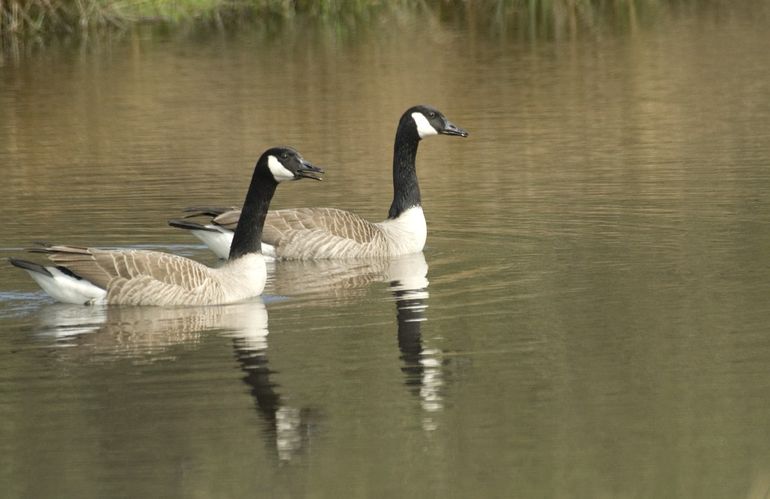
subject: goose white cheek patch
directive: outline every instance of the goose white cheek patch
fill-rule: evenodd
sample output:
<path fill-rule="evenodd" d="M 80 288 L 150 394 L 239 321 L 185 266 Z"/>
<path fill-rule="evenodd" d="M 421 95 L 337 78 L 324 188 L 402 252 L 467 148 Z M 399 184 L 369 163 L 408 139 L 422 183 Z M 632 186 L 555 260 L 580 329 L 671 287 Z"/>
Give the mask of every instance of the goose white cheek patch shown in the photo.
<path fill-rule="evenodd" d="M 424 138 L 428 136 L 437 135 L 438 133 L 435 129 L 429 122 L 427 118 L 420 112 L 414 112 L 411 116 L 415 122 L 417 129 L 420 138 Z"/>
<path fill-rule="evenodd" d="M 277 182 L 280 182 L 288 180 L 293 180 L 295 177 L 293 173 L 283 166 L 283 165 L 275 156 L 271 155 L 268 158 L 268 166 L 273 176 Z"/>

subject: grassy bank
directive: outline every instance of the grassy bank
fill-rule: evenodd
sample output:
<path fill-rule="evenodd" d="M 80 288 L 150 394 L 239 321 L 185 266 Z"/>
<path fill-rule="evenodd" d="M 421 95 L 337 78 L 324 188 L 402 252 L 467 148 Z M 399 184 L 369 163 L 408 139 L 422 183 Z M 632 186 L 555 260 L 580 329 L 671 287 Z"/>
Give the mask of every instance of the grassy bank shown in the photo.
<path fill-rule="evenodd" d="M 43 40 L 58 36 L 78 36 L 102 30 L 124 30 L 139 24 L 155 24 L 172 28 L 193 25 L 212 26 L 223 29 L 235 23 L 289 20 L 298 16 L 326 23 L 354 23 L 360 19 L 372 19 L 387 13 L 407 14 L 425 9 L 444 21 L 459 22 L 494 31 L 514 29 L 529 35 L 546 36 L 555 32 L 610 25 L 622 28 L 636 23 L 639 17 L 662 8 L 685 9 L 699 5 L 729 5 L 731 0 L 0 0 L 0 40 L 3 46 L 31 40 Z"/>
<path fill-rule="evenodd" d="M 194 23 L 210 23 L 222 26 L 234 18 L 252 18 L 276 16 L 287 18 L 300 14 L 319 18 L 339 16 L 366 10 L 374 11 L 394 2 L 383 0 L 350 0 L 346 1 L 324 0 L 19 0 L 0 0 L 0 37 L 7 39 L 13 37 L 20 38 L 61 33 L 70 33 L 106 28 L 126 28 L 138 23 L 151 23 L 172 25 Z"/>
<path fill-rule="evenodd" d="M 152 22 L 175 23 L 213 18 L 235 7 L 236 3 L 226 0 L 0 0 L 0 33 L 4 38 L 13 37 L 24 37 L 44 34 L 69 33 L 106 27 L 125 27 L 135 23 Z M 260 2 L 254 0 L 248 4 L 269 4 L 279 3 L 270 1 Z"/>

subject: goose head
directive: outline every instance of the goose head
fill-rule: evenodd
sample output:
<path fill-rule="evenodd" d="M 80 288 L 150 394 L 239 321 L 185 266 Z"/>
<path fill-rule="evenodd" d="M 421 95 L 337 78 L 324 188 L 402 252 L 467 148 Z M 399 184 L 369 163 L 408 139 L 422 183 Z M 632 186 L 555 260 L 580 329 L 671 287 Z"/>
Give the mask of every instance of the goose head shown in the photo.
<path fill-rule="evenodd" d="M 435 135 L 441 134 L 453 136 L 468 137 L 468 132 L 452 123 L 439 111 L 431 106 L 423 105 L 418 105 L 407 110 L 402 117 L 401 126 L 414 126 L 417 134 L 420 139 Z"/>
<path fill-rule="evenodd" d="M 298 180 L 304 178 L 309 178 L 315 180 L 322 180 L 321 175 L 325 171 L 303 159 L 299 152 L 290 147 L 274 147 L 264 152 L 259 162 L 269 173 L 275 181 L 277 183 L 290 180 Z"/>

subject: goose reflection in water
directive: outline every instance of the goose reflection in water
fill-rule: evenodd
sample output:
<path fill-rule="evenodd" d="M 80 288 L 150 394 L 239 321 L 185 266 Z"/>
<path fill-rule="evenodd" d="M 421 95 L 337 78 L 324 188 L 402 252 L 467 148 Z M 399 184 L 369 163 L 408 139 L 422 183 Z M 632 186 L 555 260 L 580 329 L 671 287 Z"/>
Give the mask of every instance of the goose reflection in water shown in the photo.
<path fill-rule="evenodd" d="M 423 253 L 392 261 L 388 271 L 391 292 L 396 302 L 398 330 L 398 343 L 403 365 L 401 369 L 406 377 L 405 383 L 415 395 L 419 397 L 422 409 L 428 414 L 423 420 L 423 427 L 427 430 L 435 429 L 436 425 L 429 415 L 443 409 L 443 402 L 441 391 L 443 384 L 441 350 L 424 348 L 421 331 L 422 323 L 427 320 L 426 315 L 429 282 L 427 278 L 428 266 Z"/>
<path fill-rule="evenodd" d="M 39 315 L 43 323 L 39 334 L 54 337 L 57 345 L 72 347 L 60 350 L 60 355 L 72 358 L 84 357 L 93 362 L 130 358 L 142 363 L 175 360 L 173 347 L 198 347 L 204 336 L 213 332 L 232 339 L 235 357 L 245 375 L 242 380 L 248 385 L 258 413 L 265 422 L 265 441 L 269 442 L 280 462 L 289 461 L 307 445 L 316 415 L 312 409 L 290 407 L 284 403 L 271 376 L 276 373 L 270 369 L 268 359 L 268 315 L 261 298 L 247 302 L 225 306 L 168 308 L 164 307 L 88 307 L 59 304 L 44 307 Z"/>
<path fill-rule="evenodd" d="M 391 259 L 340 261 L 329 260 L 311 261 L 286 261 L 274 263 L 274 268 L 267 287 L 271 292 L 300 298 L 304 295 L 310 295 L 315 302 L 320 295 L 339 303 L 353 302 L 365 295 L 367 286 L 375 282 L 385 282 L 389 284 L 389 290 L 396 303 L 397 337 L 405 383 L 409 390 L 419 398 L 422 409 L 428 414 L 423 422 L 426 429 L 435 429 L 435 424 L 429 415 L 443 409 L 442 388 L 444 384 L 442 370 L 443 366 L 441 350 L 424 347 L 421 331 L 422 323 L 426 321 L 428 293 L 428 266 L 424 254 L 420 252 Z"/>
<path fill-rule="evenodd" d="M 312 428 L 318 419 L 317 411 L 309 408 L 296 408 L 283 403 L 271 376 L 276 373 L 270 368 L 267 355 L 266 334 L 259 339 L 234 334 L 233 343 L 235 355 L 242 369 L 246 374 L 243 380 L 250 388 L 250 392 L 255 401 L 256 408 L 267 424 L 265 431 L 268 437 L 275 442 L 275 449 L 278 459 L 283 462 L 289 461 L 304 448 L 309 441 Z"/>

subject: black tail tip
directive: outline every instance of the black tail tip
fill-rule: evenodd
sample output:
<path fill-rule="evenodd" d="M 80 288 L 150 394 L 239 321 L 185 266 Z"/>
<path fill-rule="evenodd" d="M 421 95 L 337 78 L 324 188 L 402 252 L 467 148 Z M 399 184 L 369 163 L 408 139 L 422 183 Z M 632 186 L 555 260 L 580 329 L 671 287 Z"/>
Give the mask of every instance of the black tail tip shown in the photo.
<path fill-rule="evenodd" d="M 200 230 L 207 231 L 216 232 L 216 230 L 205 226 L 201 224 L 185 220 L 173 219 L 175 220 L 168 220 L 168 225 L 177 228 L 188 230 Z"/>
<path fill-rule="evenodd" d="M 53 277 L 51 273 L 43 266 L 39 264 L 25 260 L 9 257 L 8 261 L 14 266 L 20 268 L 24 270 L 35 272 L 46 275 L 50 277 Z"/>
<path fill-rule="evenodd" d="M 232 207 L 228 208 L 218 207 L 189 207 L 182 209 L 183 213 L 189 213 L 184 217 L 187 218 L 202 216 L 206 216 L 215 217 L 220 215 L 225 212 L 233 210 L 238 208 Z"/>

